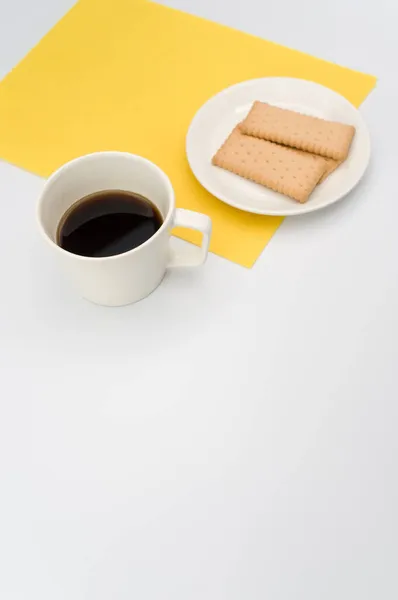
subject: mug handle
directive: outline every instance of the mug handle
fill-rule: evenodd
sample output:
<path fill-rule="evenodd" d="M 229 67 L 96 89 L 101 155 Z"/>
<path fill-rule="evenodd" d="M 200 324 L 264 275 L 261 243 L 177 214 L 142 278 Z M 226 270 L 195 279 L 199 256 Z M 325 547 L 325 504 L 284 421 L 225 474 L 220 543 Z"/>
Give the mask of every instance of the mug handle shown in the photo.
<path fill-rule="evenodd" d="M 206 215 L 185 209 L 176 209 L 173 218 L 173 227 L 183 227 L 200 231 L 203 235 L 201 246 L 193 252 L 183 250 L 177 251 L 173 251 L 167 268 L 182 267 L 194 267 L 202 265 L 206 261 L 210 240 L 212 225 L 211 219 Z"/>

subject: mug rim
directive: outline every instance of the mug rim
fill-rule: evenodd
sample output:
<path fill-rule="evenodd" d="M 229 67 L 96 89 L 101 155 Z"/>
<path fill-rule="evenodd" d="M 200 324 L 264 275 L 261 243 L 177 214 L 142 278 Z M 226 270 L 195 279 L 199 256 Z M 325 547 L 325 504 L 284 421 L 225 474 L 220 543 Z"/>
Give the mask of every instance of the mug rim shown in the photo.
<path fill-rule="evenodd" d="M 49 244 L 62 253 L 80 260 L 89 261 L 105 261 L 114 260 L 136 252 L 148 245 L 163 232 L 164 228 L 168 226 L 173 214 L 175 207 L 175 196 L 173 187 L 169 178 L 165 172 L 154 162 L 140 155 L 130 153 L 121 151 L 98 151 L 77 157 L 63 164 L 50 175 L 46 181 L 37 202 L 36 213 L 36 219 L 41 233 Z M 103 257 L 94 257 L 75 254 L 64 249 L 51 239 L 45 230 L 42 222 L 41 213 L 43 204 L 43 200 L 51 184 L 58 179 L 75 164 L 84 160 L 96 156 L 122 156 L 131 158 L 149 166 L 154 167 L 162 179 L 168 189 L 168 193 L 170 200 L 170 205 L 166 216 L 160 228 L 147 240 L 135 248 L 122 253 Z"/>

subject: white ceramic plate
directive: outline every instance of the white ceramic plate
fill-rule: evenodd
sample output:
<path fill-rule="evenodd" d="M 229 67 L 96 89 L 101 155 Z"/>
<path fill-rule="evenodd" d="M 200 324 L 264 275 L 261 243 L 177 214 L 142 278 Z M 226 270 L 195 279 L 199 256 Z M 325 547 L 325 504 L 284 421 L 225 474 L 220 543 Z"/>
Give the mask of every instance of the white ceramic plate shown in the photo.
<path fill-rule="evenodd" d="M 264 78 L 246 81 L 223 90 L 204 104 L 194 117 L 187 134 L 186 147 L 187 157 L 192 170 L 199 182 L 212 194 L 229 205 L 245 211 L 268 215 L 296 215 L 314 211 L 325 207 L 341 199 L 349 193 L 363 176 L 370 158 L 370 139 L 366 125 L 357 109 L 339 94 L 318 84 L 304 80 L 288 78 Z M 319 186 L 315 189 L 307 203 L 301 204 L 273 191 L 212 165 L 210 160 L 236 124 L 244 119 L 255 100 L 261 101 L 315 116 L 354 125 L 357 131 L 347 160 Z"/>

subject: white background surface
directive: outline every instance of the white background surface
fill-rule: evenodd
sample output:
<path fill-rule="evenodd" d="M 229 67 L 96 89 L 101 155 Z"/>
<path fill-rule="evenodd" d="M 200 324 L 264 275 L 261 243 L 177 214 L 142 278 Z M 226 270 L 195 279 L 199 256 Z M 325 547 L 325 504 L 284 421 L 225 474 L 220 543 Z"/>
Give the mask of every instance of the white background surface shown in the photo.
<path fill-rule="evenodd" d="M 157 292 L 141 304 L 120 309 L 98 308 L 76 298 L 62 279 L 35 230 L 34 205 L 43 184 L 42 180 L 0 162 L 0 598 L 6 600 L 387 600 L 397 599 L 397 465 L 398 251 L 397 144 L 397 14 L 387 0 L 320 3 L 316 0 L 269 2 L 247 0 L 243 3 L 208 0 L 169 0 L 175 6 L 379 76 L 378 87 L 361 108 L 373 136 L 373 163 L 363 183 L 346 201 L 322 213 L 286 220 L 253 269 L 246 270 L 212 255 L 202 271 L 171 274 Z M 0 1 L 0 76 L 9 71 L 72 4 L 72 0 Z"/>

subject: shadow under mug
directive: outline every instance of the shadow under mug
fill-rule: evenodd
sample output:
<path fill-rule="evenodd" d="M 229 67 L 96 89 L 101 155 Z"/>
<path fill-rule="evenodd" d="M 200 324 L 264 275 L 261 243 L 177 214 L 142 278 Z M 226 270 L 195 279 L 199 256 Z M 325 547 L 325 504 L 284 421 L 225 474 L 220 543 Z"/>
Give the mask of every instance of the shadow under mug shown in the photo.
<path fill-rule="evenodd" d="M 204 263 L 207 256 L 211 232 L 211 221 L 208 216 L 188 210 L 175 208 L 174 190 L 169 179 L 163 171 L 153 163 L 143 157 L 121 152 L 99 152 L 78 158 L 66 164 L 49 177 L 39 198 L 37 215 L 40 229 L 50 247 L 56 253 L 81 296 L 95 303 L 108 306 L 126 305 L 140 300 L 152 292 L 162 282 L 166 269 L 174 267 L 194 267 Z M 136 248 L 121 254 L 100 258 L 87 257 L 73 254 L 61 248 L 56 242 L 57 229 L 63 215 L 77 201 L 88 194 L 109 189 L 118 189 L 138 193 L 150 199 L 158 208 L 163 218 L 163 224 L 153 236 Z M 177 226 L 198 230 L 203 234 L 202 245 L 194 253 L 182 250 L 177 253 L 170 248 L 170 231 Z"/>

